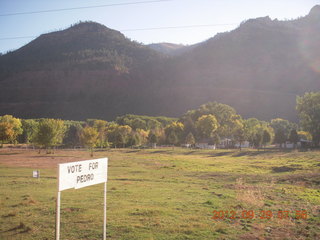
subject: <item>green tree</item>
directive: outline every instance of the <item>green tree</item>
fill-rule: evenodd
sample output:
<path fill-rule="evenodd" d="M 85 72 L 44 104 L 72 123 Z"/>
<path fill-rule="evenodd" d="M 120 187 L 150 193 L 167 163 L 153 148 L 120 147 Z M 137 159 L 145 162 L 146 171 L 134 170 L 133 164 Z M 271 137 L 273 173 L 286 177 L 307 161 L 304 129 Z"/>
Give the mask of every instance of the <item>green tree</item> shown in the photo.
<path fill-rule="evenodd" d="M 193 132 L 189 132 L 185 140 L 185 143 L 190 145 L 193 146 L 194 146 L 195 142 L 196 144 L 194 136 L 192 133 Z"/>
<path fill-rule="evenodd" d="M 142 141 L 142 136 L 137 132 L 136 131 L 132 131 L 129 137 L 127 142 L 128 146 L 139 146 L 141 145 L 143 140 Z"/>
<path fill-rule="evenodd" d="M 199 118 L 196 122 L 196 128 L 198 133 L 201 138 L 212 138 L 215 132 L 218 128 L 218 124 L 217 120 L 214 115 L 208 114 L 210 115 L 204 115 L 200 117 Z"/>
<path fill-rule="evenodd" d="M 165 131 L 166 140 L 168 143 L 176 145 L 177 144 L 181 143 L 184 131 L 184 125 L 180 122 L 173 122 L 167 126 L 164 131 Z"/>
<path fill-rule="evenodd" d="M 146 121 L 140 118 L 136 118 L 132 120 L 131 125 L 132 129 L 134 130 L 138 129 L 142 129 L 146 130 L 147 128 L 147 126 Z"/>
<path fill-rule="evenodd" d="M 239 148 L 241 152 L 241 146 L 243 142 L 247 140 L 247 135 L 245 127 L 245 124 L 241 117 L 240 119 L 236 119 L 234 122 L 233 133 L 232 131 L 233 138 L 235 142 L 239 143 Z"/>
<path fill-rule="evenodd" d="M 271 136 L 272 136 L 269 130 L 268 129 L 264 129 L 263 131 L 262 138 L 262 146 L 263 144 L 265 148 L 267 144 L 271 142 Z"/>
<path fill-rule="evenodd" d="M 307 131 L 311 133 L 312 137 L 313 144 L 316 146 L 319 146 L 320 138 L 320 92 L 312 92 L 308 93 L 305 93 L 305 95 L 301 97 L 299 95 L 297 98 L 297 104 L 296 108 L 298 112 L 300 119 L 300 123 L 304 131 Z"/>
<path fill-rule="evenodd" d="M 83 124 L 80 122 L 69 121 L 65 121 L 65 126 L 66 124 L 67 128 L 65 136 L 63 140 L 63 144 L 69 147 L 73 147 L 81 145 L 80 138 L 80 134 L 83 128 Z"/>
<path fill-rule="evenodd" d="M 194 121 L 190 115 L 184 115 L 179 121 L 183 123 L 184 127 L 184 136 L 185 140 L 187 136 L 189 133 L 192 133 L 195 138 L 197 137 L 197 133 L 196 129 L 195 122 L 197 119 Z"/>
<path fill-rule="evenodd" d="M 250 118 L 244 121 L 244 128 L 247 136 L 247 140 L 248 140 L 251 146 L 254 146 L 254 142 L 257 129 L 261 124 L 261 123 L 258 119 L 254 118 Z"/>
<path fill-rule="evenodd" d="M 97 143 L 99 135 L 99 134 L 95 128 L 88 126 L 87 126 L 81 130 L 80 135 L 80 142 L 81 142 L 83 146 L 88 147 L 86 148 L 90 149 L 91 155 L 92 158 L 93 156 L 93 152 L 94 148 Z"/>
<path fill-rule="evenodd" d="M 211 136 L 209 144 L 214 145 L 216 145 L 220 143 L 221 139 L 219 135 L 217 134 L 219 133 L 214 133 L 212 137 Z"/>
<path fill-rule="evenodd" d="M 179 142 L 179 140 L 175 132 L 173 131 L 171 131 L 167 137 L 167 139 L 168 143 L 173 145 L 174 146 L 178 144 Z"/>
<path fill-rule="evenodd" d="M 124 126 L 119 126 L 117 130 L 118 136 L 117 140 L 117 144 L 122 145 L 122 147 L 126 147 L 124 146 L 126 145 L 132 130 L 132 128 L 130 126 L 126 125 Z"/>
<path fill-rule="evenodd" d="M 140 146 L 147 143 L 148 139 L 148 132 L 142 129 L 136 129 L 135 131 L 131 131 L 131 133 L 128 140 L 128 145 L 131 146 Z"/>
<path fill-rule="evenodd" d="M 272 141 L 273 137 L 274 137 L 274 133 L 273 129 L 267 122 L 261 121 L 255 118 L 250 118 L 244 121 L 244 123 L 245 135 L 251 146 L 254 146 L 255 148 L 259 148 L 263 145 L 265 145 L 271 141 Z"/>
<path fill-rule="evenodd" d="M 41 119 L 38 125 L 38 127 L 34 137 L 34 142 L 38 145 L 47 149 L 47 153 L 49 153 L 49 149 L 61 144 L 63 140 L 66 130 L 66 126 L 65 126 L 63 121 L 58 119 Z"/>
<path fill-rule="evenodd" d="M 128 125 L 122 126 L 115 123 L 113 123 L 109 125 L 107 131 L 108 140 L 112 143 L 114 147 L 118 147 L 120 146 L 125 147 L 126 143 L 127 144 L 131 134 L 132 130 L 133 129 L 129 126 Z"/>
<path fill-rule="evenodd" d="M 261 134 L 261 130 L 260 132 L 259 130 L 255 132 L 253 140 L 254 147 L 257 148 L 261 147 L 261 146 L 263 142 L 263 134 Z"/>
<path fill-rule="evenodd" d="M 279 118 L 275 119 L 272 119 L 271 122 L 271 126 L 274 130 L 275 133 L 274 142 L 280 144 L 280 148 L 288 140 L 289 136 L 291 130 L 295 128 L 295 125 L 287 120 Z"/>
<path fill-rule="evenodd" d="M 234 129 L 235 119 L 239 118 L 239 115 L 237 115 L 235 109 L 225 104 L 214 102 L 210 102 L 200 106 L 198 109 L 189 111 L 180 118 L 180 121 L 187 126 L 187 132 L 192 132 L 192 128 L 195 128 L 196 122 L 201 116 L 206 115 L 213 115 L 216 119 L 218 123 L 218 127 L 217 132 L 218 135 L 223 138 L 227 137 L 231 137 Z"/>
<path fill-rule="evenodd" d="M 133 130 L 139 129 L 148 130 L 153 130 L 158 128 L 162 128 L 171 123 L 177 120 L 173 118 L 161 117 L 154 117 L 137 115 L 127 114 L 128 115 L 121 116 L 116 118 L 116 123 L 120 125 L 126 125 L 130 126 Z"/>
<path fill-rule="evenodd" d="M 276 143 L 280 144 L 280 148 L 282 148 L 284 143 L 287 141 L 288 137 L 285 133 L 286 132 L 282 129 L 279 129 L 275 130 L 274 144 L 275 143 Z"/>
<path fill-rule="evenodd" d="M 6 142 L 16 143 L 17 136 L 21 134 L 23 132 L 21 120 L 12 116 L 13 115 L 3 115 L 5 116 L 0 116 L 0 123 L 9 123 L 2 126 L 2 129 L 7 129 L 6 132 L 9 133 L 10 131 L 10 137 L 5 140 L 1 140 L 3 143 Z M 3 132 L 1 135 L 5 136 L 5 134 Z M 12 128 L 13 129 L 9 131 L 9 128 Z M 3 126 L 6 125 L 6 127 Z M 10 127 L 9 126 L 10 124 Z"/>
<path fill-rule="evenodd" d="M 150 131 L 148 135 L 148 142 L 155 148 L 158 141 L 158 138 L 155 132 L 154 131 Z"/>
<path fill-rule="evenodd" d="M 28 144 L 32 142 L 35 134 L 37 130 L 38 126 L 38 122 L 32 119 L 29 119 L 25 120 L 21 120 L 23 132 L 20 136 L 19 138 L 21 143 L 26 143 Z"/>
<path fill-rule="evenodd" d="M 86 119 L 86 126 L 88 126 L 93 127 L 95 122 L 96 121 L 99 119 Z"/>
<path fill-rule="evenodd" d="M 297 129 L 292 129 L 289 135 L 289 141 L 294 144 L 294 147 L 295 149 L 298 142 L 300 139 L 298 134 L 296 130 Z"/>
<path fill-rule="evenodd" d="M 162 124 L 158 121 L 155 119 L 151 119 L 147 121 L 147 129 L 152 129 L 152 130 L 161 128 L 162 126 Z"/>

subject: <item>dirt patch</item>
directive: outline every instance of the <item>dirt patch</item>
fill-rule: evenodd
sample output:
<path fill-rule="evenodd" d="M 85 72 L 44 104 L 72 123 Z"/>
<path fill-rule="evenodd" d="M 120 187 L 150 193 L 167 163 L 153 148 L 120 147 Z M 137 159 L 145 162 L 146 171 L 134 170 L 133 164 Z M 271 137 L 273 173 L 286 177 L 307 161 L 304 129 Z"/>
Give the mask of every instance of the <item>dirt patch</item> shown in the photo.
<path fill-rule="evenodd" d="M 194 174 L 186 174 L 186 176 L 191 177 L 199 177 L 201 179 L 212 179 L 226 177 L 230 176 L 232 175 L 224 172 L 219 173 L 221 172 L 210 173 L 204 174 L 200 174 L 197 172 L 192 173 Z"/>
<path fill-rule="evenodd" d="M 46 154 L 44 150 L 39 155 L 38 150 L 25 149 L 21 149 L 17 148 L 18 149 L 0 148 L 0 164 L 5 166 L 14 167 L 25 167 L 34 168 L 49 169 L 56 168 L 58 163 L 63 163 L 77 161 L 92 159 L 87 151 L 75 150 L 56 150 L 55 154 Z M 93 158 L 98 158 L 102 153 L 96 153 Z"/>
<path fill-rule="evenodd" d="M 79 212 L 80 210 L 80 208 L 65 208 L 61 210 L 64 210 L 62 211 L 69 212 Z"/>
<path fill-rule="evenodd" d="M 207 156 L 209 157 L 219 157 L 226 156 L 232 154 L 232 152 L 228 151 L 224 151 L 226 152 L 216 152 L 210 155 Z"/>
<path fill-rule="evenodd" d="M 213 192 L 211 192 L 212 194 L 220 198 L 225 198 L 225 196 L 222 196 L 224 195 L 219 193 Z"/>
<path fill-rule="evenodd" d="M 274 167 L 273 166 L 272 171 L 276 173 L 285 172 L 290 172 L 298 170 L 299 168 L 290 167 L 286 166 L 282 166 L 280 167 Z"/>
<path fill-rule="evenodd" d="M 277 182 L 282 183 L 296 184 L 303 183 L 307 186 L 312 186 L 316 188 L 319 188 L 320 186 L 320 176 L 319 172 L 313 172 L 315 173 L 301 174 L 292 174 L 288 176 L 278 177 L 276 180 Z"/>
<path fill-rule="evenodd" d="M 6 231 L 3 232 L 7 232 L 20 231 L 16 234 L 26 233 L 32 230 L 31 228 L 27 226 L 22 222 L 19 222 L 21 223 L 17 226 L 10 229 Z"/>
<path fill-rule="evenodd" d="M 129 214 L 129 215 L 134 216 L 143 216 L 150 217 L 157 216 L 161 214 L 161 212 L 157 210 L 147 209 L 136 209 L 136 210 L 130 213 Z"/>
<path fill-rule="evenodd" d="M 13 217 L 16 216 L 16 213 L 9 213 L 5 215 L 2 215 L 2 219 L 3 218 Z"/>
<path fill-rule="evenodd" d="M 190 152 L 185 152 L 184 155 L 191 155 L 195 153 L 198 153 L 198 151 L 188 151 Z"/>
<path fill-rule="evenodd" d="M 248 151 L 241 151 L 232 155 L 234 157 L 253 156 L 258 156 L 262 155 L 271 154 L 277 152 L 277 150 L 272 150 L 262 149 L 264 150 Z"/>

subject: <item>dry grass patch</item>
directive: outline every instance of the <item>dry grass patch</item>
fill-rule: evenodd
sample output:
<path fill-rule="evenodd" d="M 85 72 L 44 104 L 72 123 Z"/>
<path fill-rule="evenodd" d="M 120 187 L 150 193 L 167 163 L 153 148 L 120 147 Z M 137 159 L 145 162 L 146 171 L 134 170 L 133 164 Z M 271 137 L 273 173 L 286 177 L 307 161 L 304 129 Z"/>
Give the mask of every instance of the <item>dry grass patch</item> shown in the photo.
<path fill-rule="evenodd" d="M 246 184 L 242 178 L 238 178 L 236 181 L 235 190 L 236 188 L 236 196 L 237 200 L 245 203 L 251 206 L 253 206 L 262 207 L 264 204 L 264 197 L 262 193 L 261 187 Z"/>

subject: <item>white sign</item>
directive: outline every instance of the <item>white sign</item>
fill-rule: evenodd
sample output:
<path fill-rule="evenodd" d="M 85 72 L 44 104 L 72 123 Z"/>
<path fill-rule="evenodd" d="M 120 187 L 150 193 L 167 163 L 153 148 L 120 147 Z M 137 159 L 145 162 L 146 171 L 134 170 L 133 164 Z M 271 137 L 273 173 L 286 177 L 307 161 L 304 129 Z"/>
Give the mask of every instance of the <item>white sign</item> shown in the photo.
<path fill-rule="evenodd" d="M 58 191 L 62 191 L 67 189 L 74 188 L 76 189 L 96 184 L 107 182 L 107 174 L 108 158 L 102 158 L 100 159 L 96 159 L 69 163 L 59 164 L 59 176 Z"/>
<path fill-rule="evenodd" d="M 33 178 L 40 178 L 40 171 L 38 170 L 33 170 Z"/>

